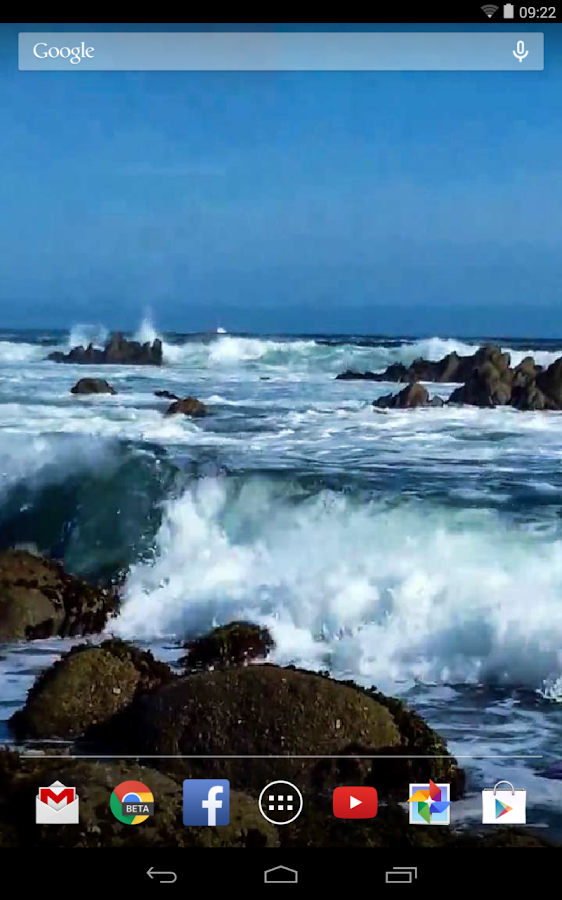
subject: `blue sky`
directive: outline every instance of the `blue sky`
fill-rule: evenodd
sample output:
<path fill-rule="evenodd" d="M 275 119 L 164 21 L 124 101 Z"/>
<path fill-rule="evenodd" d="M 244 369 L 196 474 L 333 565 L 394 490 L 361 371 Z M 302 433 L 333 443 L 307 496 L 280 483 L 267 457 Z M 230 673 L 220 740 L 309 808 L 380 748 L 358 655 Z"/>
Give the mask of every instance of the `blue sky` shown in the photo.
<path fill-rule="evenodd" d="M 76 322 L 100 322 L 109 327 L 133 328 L 149 309 L 159 329 L 206 330 L 222 325 L 230 331 L 426 333 L 562 336 L 562 43 L 559 25 L 545 26 L 545 71 L 519 75 L 511 73 L 36 73 L 17 70 L 17 31 L 104 30 L 98 25 L 51 25 L 0 26 L 0 325 L 6 327 L 66 327 Z M 406 30 L 437 30 L 435 26 L 406 26 Z M 110 30 L 134 30 L 128 23 Z"/>

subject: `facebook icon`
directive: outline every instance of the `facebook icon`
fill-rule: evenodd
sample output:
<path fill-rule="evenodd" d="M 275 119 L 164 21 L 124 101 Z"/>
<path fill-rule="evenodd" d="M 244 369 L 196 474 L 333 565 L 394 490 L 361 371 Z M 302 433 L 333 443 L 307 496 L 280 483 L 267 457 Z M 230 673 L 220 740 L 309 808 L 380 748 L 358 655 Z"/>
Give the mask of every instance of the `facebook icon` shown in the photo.
<path fill-rule="evenodd" d="M 190 826 L 225 826 L 229 824 L 230 818 L 230 786 L 228 780 L 195 779 L 189 779 L 183 781 L 183 824 Z"/>

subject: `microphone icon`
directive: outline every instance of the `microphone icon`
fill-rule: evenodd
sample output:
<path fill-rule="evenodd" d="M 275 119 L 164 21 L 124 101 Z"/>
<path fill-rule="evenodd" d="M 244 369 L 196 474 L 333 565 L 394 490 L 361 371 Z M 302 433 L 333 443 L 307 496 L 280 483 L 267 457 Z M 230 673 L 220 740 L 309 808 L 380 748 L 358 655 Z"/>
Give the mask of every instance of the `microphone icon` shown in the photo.
<path fill-rule="evenodd" d="M 528 55 L 529 51 L 525 49 L 524 41 L 517 41 L 517 49 L 513 51 L 513 55 L 519 60 L 520 64 L 524 58 Z"/>

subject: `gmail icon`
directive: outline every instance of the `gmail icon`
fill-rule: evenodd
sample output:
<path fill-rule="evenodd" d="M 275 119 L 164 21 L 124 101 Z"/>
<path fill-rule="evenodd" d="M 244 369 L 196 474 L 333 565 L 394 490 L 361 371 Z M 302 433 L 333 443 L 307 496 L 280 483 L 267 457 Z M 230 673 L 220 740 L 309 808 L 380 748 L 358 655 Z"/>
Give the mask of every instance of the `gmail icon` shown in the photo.
<path fill-rule="evenodd" d="M 55 781 L 48 787 L 39 787 L 39 794 L 36 798 L 36 824 L 79 824 L 79 800 L 74 787 L 65 787 L 60 781 Z"/>

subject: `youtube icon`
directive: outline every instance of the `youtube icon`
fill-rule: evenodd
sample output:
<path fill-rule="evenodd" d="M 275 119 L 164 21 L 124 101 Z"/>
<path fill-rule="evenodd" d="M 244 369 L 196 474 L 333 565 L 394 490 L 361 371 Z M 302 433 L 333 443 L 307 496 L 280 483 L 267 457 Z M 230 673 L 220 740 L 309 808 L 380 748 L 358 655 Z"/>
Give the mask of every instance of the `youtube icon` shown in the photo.
<path fill-rule="evenodd" d="M 377 815 L 378 801 L 377 792 L 375 788 L 362 786 L 356 787 L 350 787 L 347 786 L 335 788 L 333 795 L 333 815 L 339 818 L 354 819 L 372 818 Z"/>

